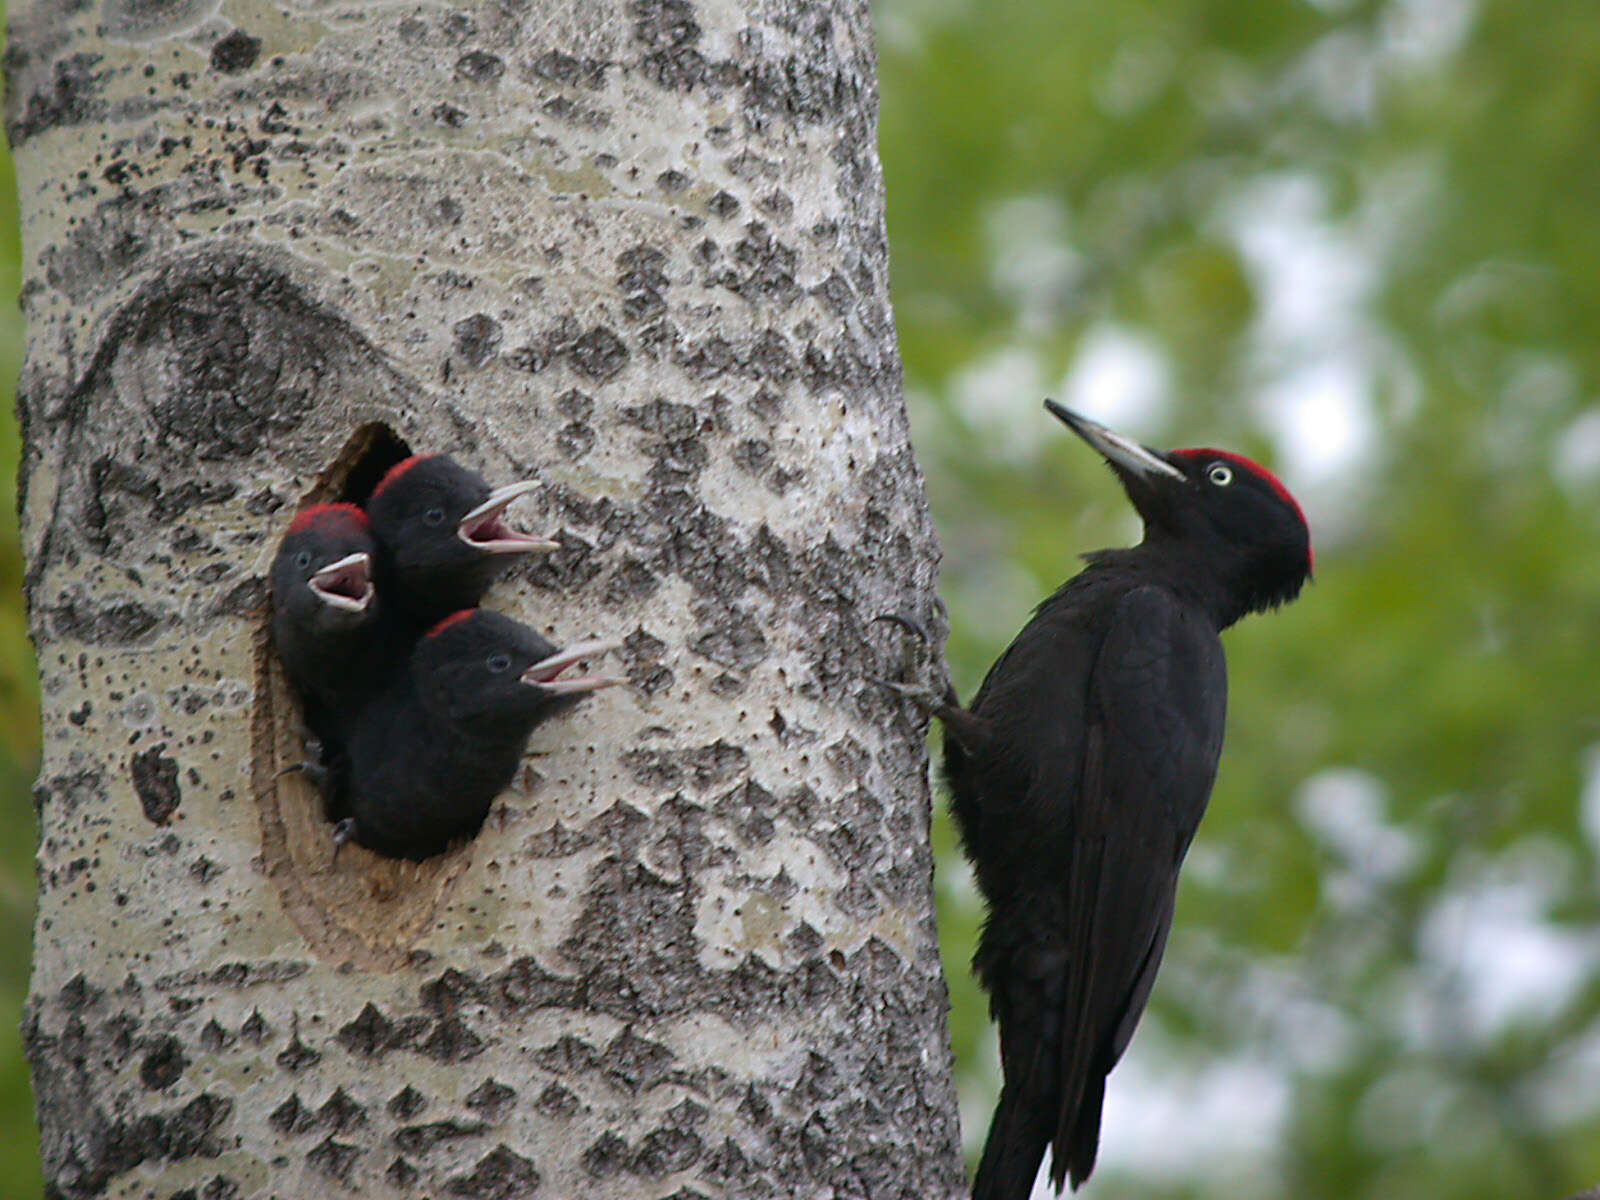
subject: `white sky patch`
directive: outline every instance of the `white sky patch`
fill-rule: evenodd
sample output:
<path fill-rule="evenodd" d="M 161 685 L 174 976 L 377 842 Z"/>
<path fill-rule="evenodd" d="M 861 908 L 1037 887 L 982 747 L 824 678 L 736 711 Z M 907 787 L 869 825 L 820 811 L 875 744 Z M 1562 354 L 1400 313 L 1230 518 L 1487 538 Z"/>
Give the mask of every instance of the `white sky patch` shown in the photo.
<path fill-rule="evenodd" d="M 1324 182 L 1309 173 L 1285 173 L 1261 178 L 1246 189 L 1224 216 L 1250 268 L 1262 302 L 1257 338 L 1266 346 L 1280 346 L 1287 350 L 1308 345 L 1326 346 L 1331 339 L 1345 339 L 1362 321 L 1361 313 L 1370 298 L 1377 279 L 1376 265 L 1357 237 L 1327 220 L 1328 199 Z"/>
<path fill-rule="evenodd" d="M 1380 20 L 1380 35 L 1385 56 L 1398 65 L 1414 69 L 1430 69 L 1440 67 L 1461 48 L 1470 34 L 1479 12 L 1476 0 L 1393 0 Z"/>
<path fill-rule="evenodd" d="M 1254 402 L 1261 422 L 1284 458 L 1283 474 L 1313 487 L 1332 482 L 1357 467 L 1376 442 L 1377 424 L 1373 410 L 1370 374 L 1358 363 L 1332 357 L 1312 360 L 1278 376 L 1263 388 Z"/>
<path fill-rule="evenodd" d="M 1174 1042 L 1162 1036 L 1159 1026 L 1147 1020 L 1108 1083 L 1097 1172 L 1121 1171 L 1147 1178 L 1170 1180 L 1228 1177 L 1231 1195 L 1245 1196 L 1266 1192 L 1285 1133 L 1291 1102 L 1291 1083 L 1280 1067 L 1244 1056 L 1201 1063 L 1186 1063 Z M 1033 1195 L 1038 1200 L 1054 1194 L 1036 1186 Z"/>
<path fill-rule="evenodd" d="M 1318 39 L 1295 65 L 1290 74 L 1290 83 L 1303 91 L 1329 119 L 1346 123 L 1369 122 L 1377 115 L 1379 90 L 1379 58 L 1368 35 L 1345 28 Z"/>
<path fill-rule="evenodd" d="M 1382 781 L 1368 772 L 1352 768 L 1334 768 L 1322 770 L 1304 782 L 1295 799 L 1295 811 L 1302 826 L 1357 873 L 1386 883 L 1408 875 L 1420 860 L 1422 846 L 1417 836 L 1387 822 L 1388 795 Z"/>
<path fill-rule="evenodd" d="M 1600 948 L 1600 935 L 1592 930 L 1576 931 L 1547 920 L 1546 913 L 1559 898 L 1573 867 L 1569 851 L 1550 840 L 1526 837 L 1487 866 L 1444 892 L 1421 922 L 1418 941 L 1420 958 L 1434 978 L 1436 1011 L 1432 1019 L 1442 1033 L 1461 1033 L 1480 1043 L 1523 1021 L 1548 1021 L 1564 1011 L 1591 976 Z"/>
<path fill-rule="evenodd" d="M 1285 172 L 1256 179 L 1219 210 L 1219 225 L 1241 250 L 1259 303 L 1245 370 L 1256 424 L 1273 439 L 1280 472 L 1310 513 L 1314 535 L 1339 537 L 1359 516 L 1382 461 L 1377 408 L 1381 394 L 1391 417 L 1402 417 L 1408 396 L 1414 401 L 1414 373 L 1372 309 L 1384 264 L 1404 252 L 1410 234 L 1425 218 L 1435 175 L 1425 162 L 1409 160 L 1370 184 L 1363 207 L 1347 218 L 1333 219 L 1326 182 L 1311 172 Z"/>
<path fill-rule="evenodd" d="M 1173 382 L 1170 362 L 1153 339 L 1114 323 L 1101 323 L 1085 331 L 1077 347 L 1075 356 L 1058 392 L 1064 404 L 1118 431 L 1146 441 L 1156 438 L 1165 425 L 1172 407 Z"/>
<path fill-rule="evenodd" d="M 1592 408 L 1580 414 L 1554 442 L 1552 457 L 1552 471 L 1561 485 L 1569 489 L 1576 489 L 1593 484 L 1600 476 L 1600 408 Z"/>
<path fill-rule="evenodd" d="M 984 456 L 1015 465 L 1036 459 L 1043 444 L 1042 401 L 1047 394 L 1039 357 L 1021 346 L 1012 345 L 1001 348 L 975 360 L 953 375 L 948 388 L 956 408 L 983 441 Z"/>

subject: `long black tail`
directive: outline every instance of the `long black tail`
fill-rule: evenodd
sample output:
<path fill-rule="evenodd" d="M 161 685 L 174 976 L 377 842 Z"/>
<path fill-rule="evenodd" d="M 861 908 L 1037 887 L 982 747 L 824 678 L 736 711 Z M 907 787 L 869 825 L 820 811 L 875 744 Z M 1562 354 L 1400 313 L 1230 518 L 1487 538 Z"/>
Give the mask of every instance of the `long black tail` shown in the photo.
<path fill-rule="evenodd" d="M 1027 1200 L 1055 1125 L 1055 1108 L 1037 1096 L 1026 1096 L 1015 1083 L 1006 1083 L 992 1120 L 973 1188 L 973 1200 Z"/>
<path fill-rule="evenodd" d="M 1057 1107 L 1050 1099 L 1024 1096 L 1020 1088 L 1008 1084 L 1003 1090 L 993 1118 L 973 1186 L 972 1200 L 1027 1200 L 1046 1151 L 1056 1133 Z M 1074 1191 L 1092 1174 L 1097 1154 L 1105 1078 L 1097 1073 L 1090 1081 L 1089 1091 L 1074 1119 L 1065 1144 L 1051 1162 L 1051 1177 L 1058 1194 L 1069 1176 Z"/>

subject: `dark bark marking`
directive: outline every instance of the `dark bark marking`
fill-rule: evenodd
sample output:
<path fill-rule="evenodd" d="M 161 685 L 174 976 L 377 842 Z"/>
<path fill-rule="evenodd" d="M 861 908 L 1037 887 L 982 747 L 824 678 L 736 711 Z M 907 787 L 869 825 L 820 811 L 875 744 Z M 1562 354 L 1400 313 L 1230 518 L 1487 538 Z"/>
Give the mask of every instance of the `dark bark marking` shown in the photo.
<path fill-rule="evenodd" d="M 475 50 L 462 55 L 456 63 L 456 73 L 461 77 L 475 84 L 488 85 L 496 83 L 504 72 L 504 61 L 497 56 L 481 50 Z"/>
<path fill-rule="evenodd" d="M 332 1132 L 341 1134 L 365 1124 L 367 1119 L 367 1109 L 352 1098 L 341 1088 L 337 1088 L 324 1104 L 317 1110 L 316 1117 L 319 1126 L 330 1128 Z"/>
<path fill-rule="evenodd" d="M 168 1035 L 153 1040 L 141 1063 L 139 1076 L 141 1084 L 146 1090 L 164 1090 L 178 1081 L 189 1064 L 178 1038 Z"/>
<path fill-rule="evenodd" d="M 574 369 L 586 377 L 602 383 L 612 378 L 626 366 L 629 356 L 626 346 L 614 332 L 602 326 L 595 326 L 582 336 L 569 350 L 569 359 Z"/>
<path fill-rule="evenodd" d="M 31 138 L 52 128 L 101 120 L 107 108 L 101 95 L 108 72 L 97 72 L 93 69 L 103 60 L 100 55 L 81 52 L 55 62 L 47 82 L 27 96 L 21 117 L 16 115 L 18 97 L 8 87 L 7 108 L 7 128 L 13 152 Z M 12 56 L 7 54 L 7 76 L 14 75 Z"/>
<path fill-rule="evenodd" d="M 427 1105 L 427 1098 L 414 1087 L 408 1084 L 391 1098 L 386 1107 L 390 1115 L 401 1120 L 408 1120 L 423 1111 Z"/>
<path fill-rule="evenodd" d="M 385 1178 L 399 1191 L 410 1193 L 420 1177 L 420 1171 L 404 1158 L 397 1156 L 385 1172 Z"/>
<path fill-rule="evenodd" d="M 546 970 L 530 957 L 521 957 L 509 964 L 505 970 L 491 980 L 497 1010 L 504 1015 L 524 1013 L 547 1007 L 571 1008 L 577 1006 L 576 981 L 558 976 Z M 554 856 L 564 857 L 582 846 L 573 846 Z"/>
<path fill-rule="evenodd" d="M 271 1034 L 271 1028 L 261 1015 L 259 1010 L 253 1010 L 251 1015 L 243 1024 L 240 1029 L 240 1037 L 252 1044 L 258 1045 L 265 1041 Z"/>
<path fill-rule="evenodd" d="M 47 1195 L 62 1200 L 88 1200 L 103 1194 L 112 1180 L 146 1161 L 175 1162 L 199 1156 L 215 1157 L 224 1150 L 216 1131 L 233 1115 L 233 1100 L 203 1092 L 182 1106 L 129 1119 L 113 1119 L 104 1107 L 85 1064 L 89 1048 L 82 1044 L 81 1027 L 70 1026 L 59 1038 L 44 1034 L 34 1016 L 23 1025 L 23 1040 L 32 1066 L 36 1098 L 43 1111 L 73 1112 L 77 1117 L 71 1130 L 46 1129 L 40 1141 Z"/>
<path fill-rule="evenodd" d="M 568 1119 L 577 1113 L 581 1103 L 574 1093 L 559 1084 L 551 1082 L 536 1100 L 535 1107 L 540 1113 L 553 1118 Z"/>
<path fill-rule="evenodd" d="M 700 39 L 702 31 L 687 0 L 632 0 L 628 8 L 634 19 L 633 31 L 635 39 L 647 50 L 640 62 L 640 68 L 647 78 L 662 88 L 673 91 L 688 91 L 705 76 L 707 64 L 705 57 L 694 45 Z"/>
<path fill-rule="evenodd" d="M 170 623 L 170 617 L 133 601 L 120 601 L 94 606 L 88 600 L 73 596 L 45 610 L 52 630 L 58 639 L 81 641 L 91 645 L 106 644 L 124 644 L 138 641 L 156 629 Z"/>
<path fill-rule="evenodd" d="M 212 69 L 224 74 L 236 74 L 249 70 L 256 62 L 262 46 L 261 39 L 250 35 L 239 29 L 235 29 L 216 43 L 211 52 L 210 61 Z"/>
<path fill-rule="evenodd" d="M 467 1095 L 465 1102 L 467 1107 L 483 1114 L 486 1119 L 492 1122 L 498 1122 L 510 1109 L 516 1097 L 515 1089 L 490 1077 Z"/>
<path fill-rule="evenodd" d="M 149 821 L 159 826 L 166 825 L 181 804 L 181 790 L 178 780 L 178 763 L 164 753 L 167 743 L 162 742 L 145 751 L 133 755 L 130 764 L 132 780 L 144 814 Z"/>
<path fill-rule="evenodd" d="M 293 1074 L 312 1066 L 321 1060 L 323 1054 L 302 1042 L 297 1027 L 292 1033 L 290 1042 L 286 1046 L 276 1057 L 275 1061 L 283 1069 Z"/>
<path fill-rule="evenodd" d="M 294 1136 L 303 1134 L 317 1128 L 317 1115 L 302 1103 L 297 1093 L 292 1094 L 268 1115 L 268 1124 L 284 1136 Z"/>
<path fill-rule="evenodd" d="M 350 1144 L 338 1142 L 330 1135 L 307 1154 L 306 1162 L 321 1174 L 342 1184 L 349 1185 L 349 1175 L 356 1161 L 365 1151 L 360 1147 Z"/>
<path fill-rule="evenodd" d="M 495 356 L 503 339 L 503 328 L 499 322 L 485 313 L 476 313 L 453 325 L 454 350 L 470 367 L 481 367 Z"/>
<path fill-rule="evenodd" d="M 401 1128 L 392 1135 L 395 1145 L 408 1154 L 418 1157 L 426 1156 L 433 1148 L 443 1142 L 476 1136 L 485 1131 L 489 1126 L 481 1122 L 464 1122 L 453 1120 L 443 1120 L 424 1125 L 414 1125 Z"/>
<path fill-rule="evenodd" d="M 585 1170 L 592 1178 L 603 1181 L 616 1175 L 626 1168 L 631 1156 L 627 1141 L 614 1131 L 606 1131 L 582 1155 L 581 1162 Z"/>
<path fill-rule="evenodd" d="M 103 990 L 90 984 L 82 973 L 73 976 L 57 993 L 57 1000 L 68 1013 L 78 1013 L 98 1003 L 104 995 Z"/>
<path fill-rule="evenodd" d="M 541 1177 L 532 1162 L 501 1143 L 483 1157 L 470 1174 L 453 1178 L 445 1185 L 451 1194 L 466 1197 L 470 1200 L 511 1200 L 530 1195 L 540 1187 Z"/>
<path fill-rule="evenodd" d="M 451 1016 L 439 1021 L 428 1038 L 417 1047 L 419 1052 L 440 1062 L 451 1063 L 466 1061 L 481 1053 L 485 1045 L 485 1041 L 457 1017 Z"/>

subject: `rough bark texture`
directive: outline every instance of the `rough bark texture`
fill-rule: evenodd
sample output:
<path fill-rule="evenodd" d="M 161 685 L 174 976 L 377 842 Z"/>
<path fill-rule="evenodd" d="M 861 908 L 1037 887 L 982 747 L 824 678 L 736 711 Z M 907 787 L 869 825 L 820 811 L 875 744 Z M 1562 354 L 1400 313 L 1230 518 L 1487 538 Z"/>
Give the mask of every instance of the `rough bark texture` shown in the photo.
<path fill-rule="evenodd" d="M 27 1025 L 51 1196 L 269 1195 L 938 1197 L 960 1190 L 956 1122 L 933 924 L 922 733 L 859 677 L 890 670 L 879 612 L 908 613 L 938 629 L 934 541 L 907 436 L 890 315 L 867 6 L 790 0 L 482 0 L 464 5 L 190 0 L 37 0 L 13 4 L 7 113 L 25 214 L 25 540 L 45 699 L 37 953 Z M 498 481 L 537 473 L 544 521 L 565 549 L 507 579 L 490 601 L 562 640 L 615 631 L 630 684 L 537 733 L 528 767 L 474 844 L 416 867 L 353 852 L 329 868 L 327 833 L 303 784 L 277 771 L 297 756 L 293 714 L 264 641 L 264 568 L 290 513 L 307 497 L 361 489 L 397 438 L 420 450 L 449 450 Z"/>

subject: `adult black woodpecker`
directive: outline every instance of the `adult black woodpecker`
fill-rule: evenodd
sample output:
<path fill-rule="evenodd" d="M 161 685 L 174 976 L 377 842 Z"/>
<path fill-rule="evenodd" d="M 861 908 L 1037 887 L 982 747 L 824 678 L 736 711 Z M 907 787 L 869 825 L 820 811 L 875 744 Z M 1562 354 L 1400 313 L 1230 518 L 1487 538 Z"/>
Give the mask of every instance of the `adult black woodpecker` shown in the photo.
<path fill-rule="evenodd" d="M 354 504 L 337 503 L 311 506 L 294 516 L 270 568 L 274 643 L 288 680 L 300 699 L 307 728 L 325 748 L 340 740 L 349 717 L 365 700 L 360 682 L 369 677 L 378 620 L 378 605 L 374 576 L 377 547 L 367 515 Z"/>
<path fill-rule="evenodd" d="M 1220 633 L 1246 615 L 1292 601 L 1312 574 L 1313 558 L 1305 516 L 1282 482 L 1240 455 L 1213 449 L 1152 450 L 1048 400 L 1046 408 L 1105 457 L 1145 524 L 1139 545 L 1090 553 L 1087 567 L 1046 599 L 988 673 L 970 706 L 933 705 L 945 728 L 944 768 L 960 833 L 989 912 L 973 962 L 999 1027 L 1004 1084 L 974 1185 L 973 1200 L 1025 1200 L 1048 1146 L 1055 1189 L 1088 1179 L 1096 1159 L 1106 1078 L 1125 1050 L 1148 1000 L 1171 924 L 1179 868 L 1210 796 L 1223 743 L 1227 675 Z"/>
<path fill-rule="evenodd" d="M 497 575 L 515 555 L 557 549 L 560 543 L 519 532 L 507 523 L 504 512 L 514 500 L 539 486 L 536 481 L 521 481 L 493 489 L 480 475 L 442 454 L 411 456 L 388 470 L 365 506 L 381 549 L 379 586 L 387 604 L 420 632 L 451 613 L 477 605 Z"/>
<path fill-rule="evenodd" d="M 565 712 L 590 693 L 623 681 L 595 675 L 560 678 L 565 668 L 617 645 L 610 641 L 587 641 L 559 649 L 522 624 L 490 610 L 467 608 L 438 621 L 417 643 L 404 674 L 360 714 L 350 739 L 349 817 L 338 826 L 337 843 L 352 840 L 384 855 L 420 861 L 446 850 L 453 841 L 477 834 L 495 797 L 511 782 L 531 732 L 545 720 Z"/>

